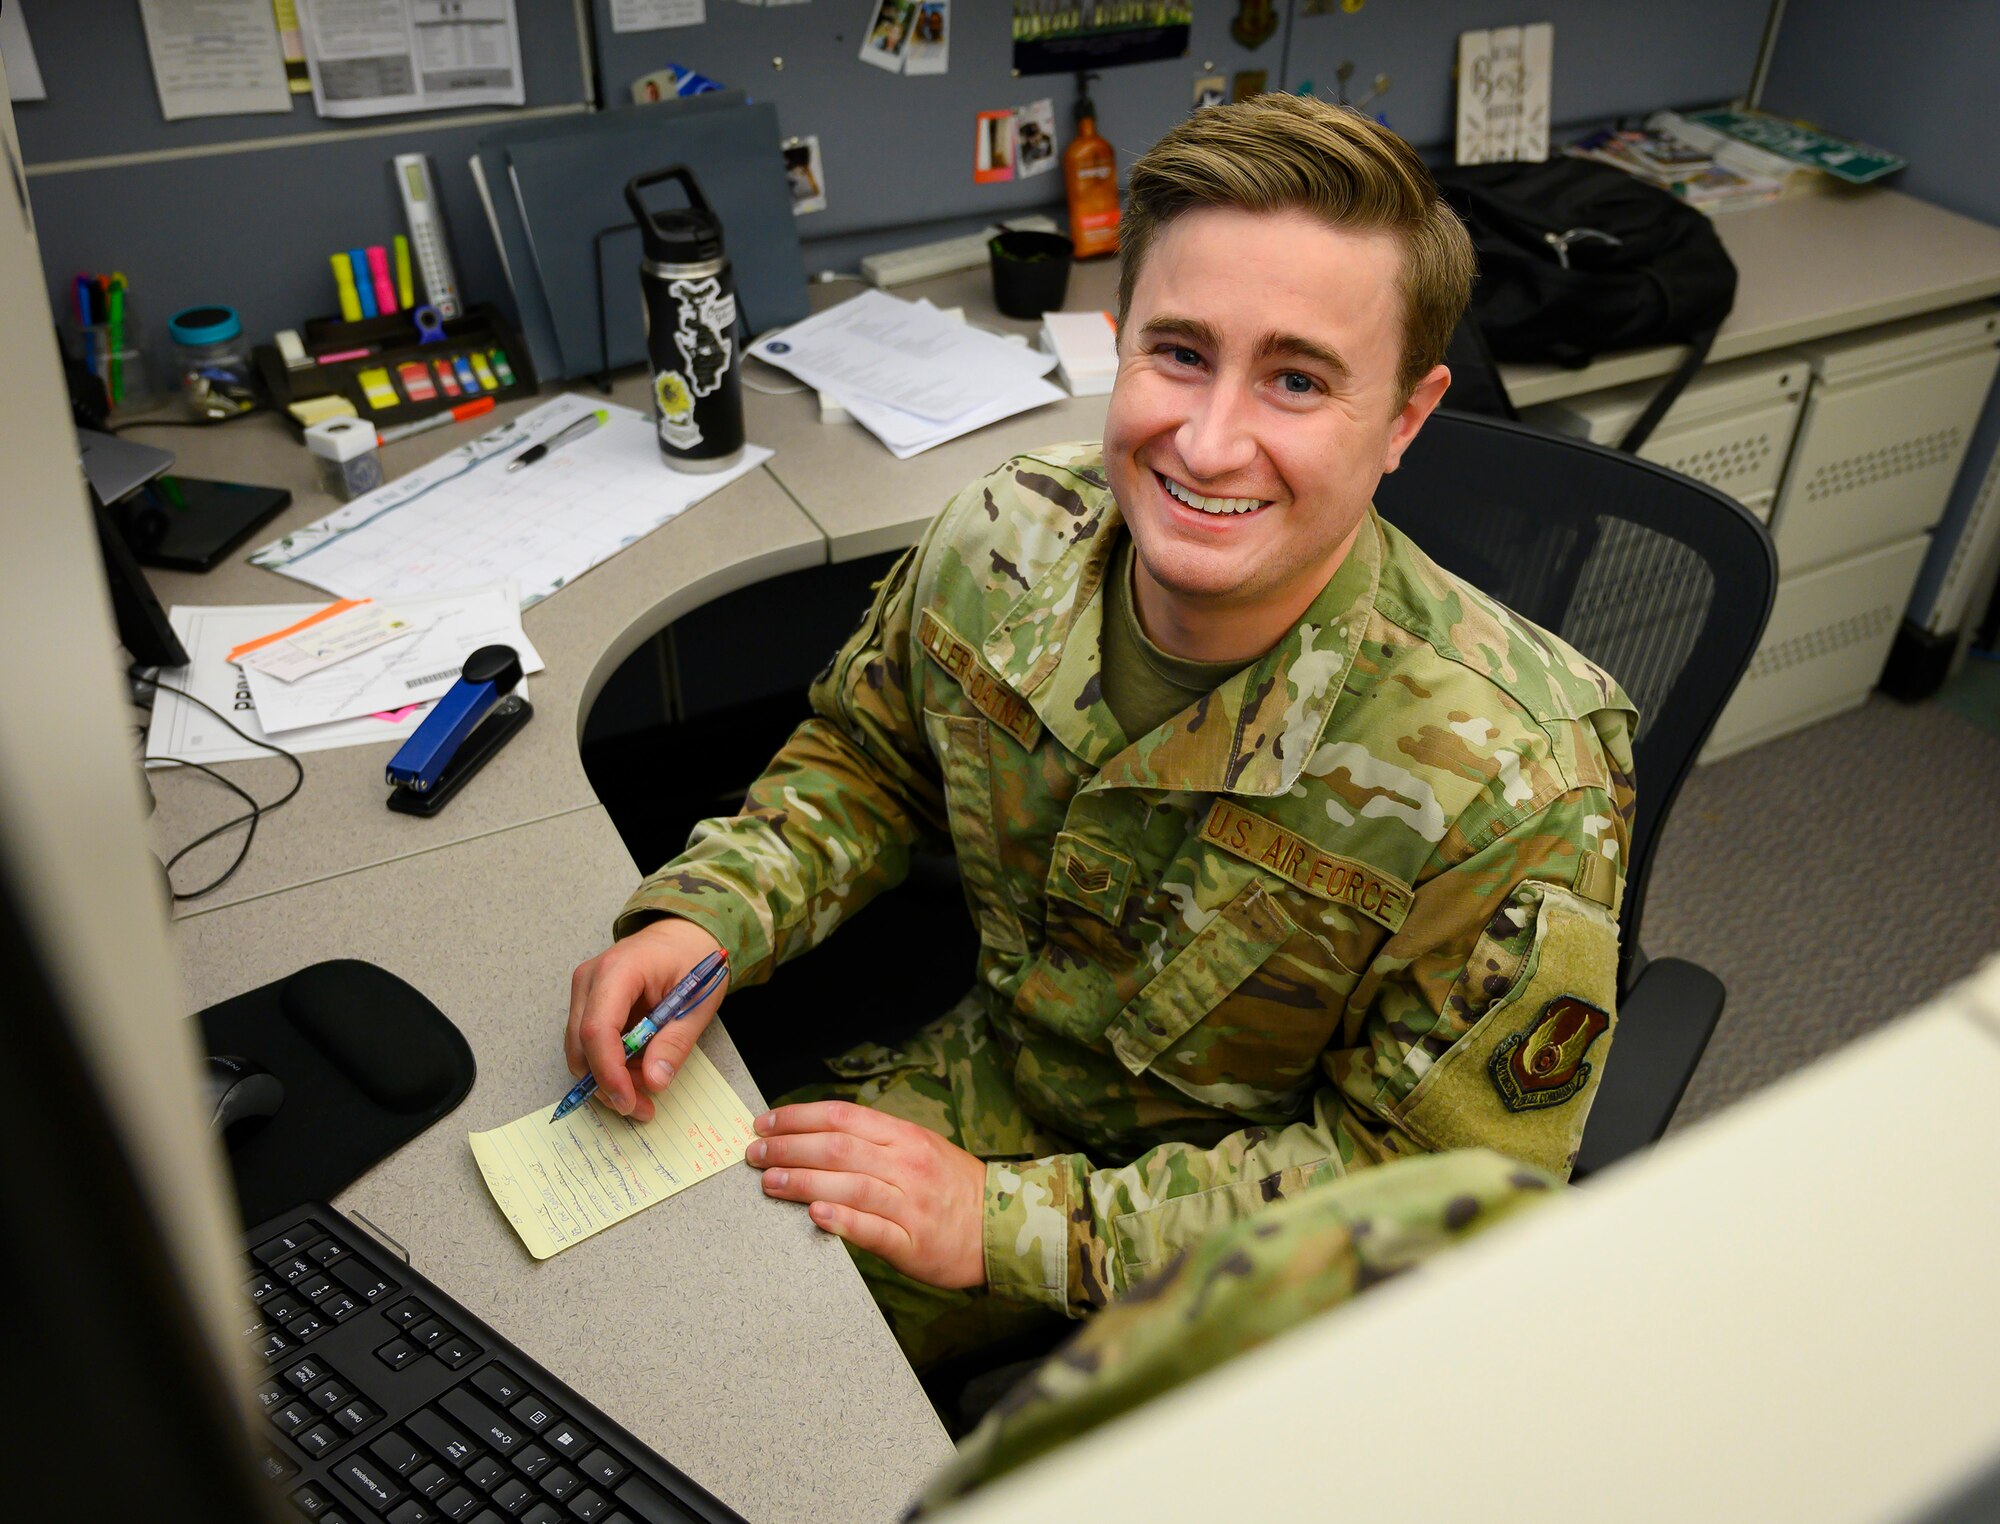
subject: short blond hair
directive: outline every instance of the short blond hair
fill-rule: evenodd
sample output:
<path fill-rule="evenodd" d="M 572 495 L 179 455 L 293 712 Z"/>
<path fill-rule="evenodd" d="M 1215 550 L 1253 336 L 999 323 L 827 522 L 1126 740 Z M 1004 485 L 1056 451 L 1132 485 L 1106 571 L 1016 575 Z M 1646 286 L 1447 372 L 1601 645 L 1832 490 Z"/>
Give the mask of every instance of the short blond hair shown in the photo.
<path fill-rule="evenodd" d="M 1390 232 L 1401 243 L 1404 257 L 1398 283 L 1403 305 L 1404 341 L 1398 379 L 1405 397 L 1444 356 L 1452 333 L 1468 304 L 1476 266 L 1471 241 L 1457 215 L 1440 197 L 1427 167 L 1404 139 L 1347 108 L 1276 92 L 1235 104 L 1204 108 L 1163 136 L 1132 168 L 1120 230 L 1119 318 L 1122 327 L 1145 255 L 1162 230 L 1178 216 L 1201 207 L 1224 207 L 1256 212 L 1302 211 L 1337 229 Z"/>

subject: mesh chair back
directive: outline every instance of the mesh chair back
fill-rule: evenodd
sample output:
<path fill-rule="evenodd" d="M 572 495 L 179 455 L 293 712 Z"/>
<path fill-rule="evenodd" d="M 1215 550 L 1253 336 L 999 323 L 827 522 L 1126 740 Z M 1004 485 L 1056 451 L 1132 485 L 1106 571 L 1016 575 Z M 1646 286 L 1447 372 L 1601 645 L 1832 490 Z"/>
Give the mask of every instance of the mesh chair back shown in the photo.
<path fill-rule="evenodd" d="M 1638 799 L 1621 925 L 1621 986 L 1638 944 L 1645 889 L 1658 830 L 1699 750 L 1755 651 L 1774 597 L 1777 561 L 1766 529 L 1739 503 L 1710 487 L 1632 456 L 1504 421 L 1440 411 L 1430 420 L 1396 472 L 1382 479 L 1376 507 L 1438 562 L 1527 618 L 1556 633 L 1615 677 L 1641 712 L 1634 744 Z"/>

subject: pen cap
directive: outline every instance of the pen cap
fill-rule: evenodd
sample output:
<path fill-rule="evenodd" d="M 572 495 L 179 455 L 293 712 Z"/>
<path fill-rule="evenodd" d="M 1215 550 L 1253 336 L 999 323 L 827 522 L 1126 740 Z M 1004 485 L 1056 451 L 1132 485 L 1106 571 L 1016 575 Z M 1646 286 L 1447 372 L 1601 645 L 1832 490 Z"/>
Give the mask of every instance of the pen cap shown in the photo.
<path fill-rule="evenodd" d="M 678 164 L 632 178 L 623 192 L 641 231 L 646 260 L 656 265 L 683 266 L 699 264 L 723 257 L 722 228 L 701 190 L 697 178 L 687 166 Z M 649 212 L 640 193 L 647 187 L 671 180 L 682 186 L 690 206 Z"/>

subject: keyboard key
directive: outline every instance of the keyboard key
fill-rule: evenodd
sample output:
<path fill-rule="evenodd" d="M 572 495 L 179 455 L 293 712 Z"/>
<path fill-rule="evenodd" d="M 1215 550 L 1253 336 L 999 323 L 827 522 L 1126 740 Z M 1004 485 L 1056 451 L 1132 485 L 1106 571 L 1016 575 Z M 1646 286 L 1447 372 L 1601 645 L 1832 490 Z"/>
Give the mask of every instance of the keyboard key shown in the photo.
<path fill-rule="evenodd" d="M 267 1364 L 275 1362 L 296 1348 L 295 1342 L 283 1333 L 274 1329 L 262 1335 L 256 1346 L 260 1358 Z"/>
<path fill-rule="evenodd" d="M 282 1481 L 298 1473 L 299 1468 L 274 1450 L 266 1449 L 259 1453 L 256 1464 L 259 1472 L 272 1482 Z"/>
<path fill-rule="evenodd" d="M 261 1275 L 250 1281 L 246 1288 L 247 1295 L 253 1304 L 260 1304 L 276 1292 L 278 1283 L 269 1275 Z"/>
<path fill-rule="evenodd" d="M 540 1478 L 539 1485 L 546 1494 L 560 1501 L 577 1491 L 582 1485 L 581 1478 L 565 1467 L 557 1466 Z"/>
<path fill-rule="evenodd" d="M 256 1247 L 252 1252 L 254 1258 L 267 1266 L 278 1264 L 293 1257 L 318 1235 L 317 1230 L 302 1226 L 287 1233 L 281 1234 Z"/>
<path fill-rule="evenodd" d="M 527 1444 L 513 1458 L 516 1468 L 531 1479 L 536 1477 L 554 1463 L 554 1458 L 549 1452 L 534 1444 Z"/>
<path fill-rule="evenodd" d="M 527 1393 L 527 1385 L 497 1360 L 477 1372 L 471 1378 L 471 1384 L 498 1404 L 506 1406 Z"/>
<path fill-rule="evenodd" d="M 372 1454 L 398 1476 L 407 1475 L 423 1458 L 423 1454 L 400 1431 L 392 1430 L 370 1444 L 369 1449 Z M 400 1495 L 400 1487 L 395 1491 Z"/>
<path fill-rule="evenodd" d="M 395 1466 L 378 1463 L 378 1458 L 356 1451 L 343 1458 L 332 1470 L 333 1478 L 347 1486 L 364 1502 L 379 1509 L 388 1507 L 404 1495 L 404 1489 L 395 1474 Z"/>
<path fill-rule="evenodd" d="M 284 1322 L 285 1330 L 302 1343 L 308 1342 L 326 1332 L 332 1326 L 314 1314 L 309 1311 Z"/>
<path fill-rule="evenodd" d="M 365 1304 L 377 1304 L 394 1290 L 393 1285 L 371 1269 L 350 1262 L 343 1270 L 343 1280 L 350 1293 Z"/>
<path fill-rule="evenodd" d="M 269 1415 L 272 1421 L 285 1433 L 294 1434 L 316 1421 L 316 1416 L 304 1403 L 294 1400 Z"/>
<path fill-rule="evenodd" d="M 454 1336 L 455 1330 L 436 1318 L 428 1318 L 407 1330 L 407 1338 L 427 1350 L 434 1348 Z"/>
<path fill-rule="evenodd" d="M 596 1524 L 610 1511 L 609 1499 L 587 1487 L 569 1500 L 569 1509 L 572 1516 L 586 1524 Z"/>
<path fill-rule="evenodd" d="M 261 1409 L 267 1412 L 290 1401 L 294 1395 L 290 1389 L 275 1381 L 266 1381 L 256 1390 Z"/>
<path fill-rule="evenodd" d="M 462 1470 L 480 1451 L 480 1447 L 434 1411 L 426 1409 L 411 1415 L 406 1423 L 416 1438 Z"/>
<path fill-rule="evenodd" d="M 439 1403 L 446 1413 L 462 1424 L 481 1442 L 503 1456 L 511 1452 L 522 1442 L 523 1436 L 519 1429 L 464 1388 L 455 1388 L 445 1393 Z"/>
<path fill-rule="evenodd" d="M 567 1421 L 558 1421 L 543 1433 L 542 1438 L 554 1450 L 567 1459 L 576 1460 L 596 1444 L 591 1436 Z"/>
<path fill-rule="evenodd" d="M 343 1436 L 327 1423 L 320 1422 L 296 1436 L 296 1442 L 315 1459 L 323 1457 L 340 1443 Z"/>
<path fill-rule="evenodd" d="M 446 1519 L 454 1521 L 465 1520 L 481 1506 L 482 1500 L 474 1493 L 461 1486 L 452 1489 L 436 1500 L 437 1511 Z"/>
<path fill-rule="evenodd" d="M 259 1306 L 259 1313 L 268 1322 L 279 1322 L 307 1311 L 307 1303 L 285 1290 Z"/>
<path fill-rule="evenodd" d="M 432 1524 L 440 1516 L 422 1500 L 412 1498 L 405 1500 L 390 1511 L 387 1517 L 390 1524 Z"/>
<path fill-rule="evenodd" d="M 467 1524 L 507 1524 L 505 1516 L 490 1508 L 485 1508 L 475 1515 Z"/>
<path fill-rule="evenodd" d="M 312 1261 L 301 1256 L 294 1256 L 272 1267 L 275 1275 L 284 1282 L 295 1284 L 316 1273 L 317 1267 Z"/>
<path fill-rule="evenodd" d="M 484 1492 L 491 1493 L 505 1481 L 509 1479 L 510 1474 L 498 1460 L 488 1454 L 475 1460 L 465 1469 L 466 1480 Z"/>
<path fill-rule="evenodd" d="M 606 1486 L 614 1484 L 627 1471 L 624 1463 L 601 1448 L 593 1448 L 579 1464 L 579 1469 L 588 1478 Z"/>
<path fill-rule="evenodd" d="M 692 1517 L 687 1510 L 661 1493 L 644 1477 L 635 1473 L 617 1488 L 616 1497 L 623 1508 L 644 1524 L 684 1524 Z"/>
<path fill-rule="evenodd" d="M 462 1335 L 455 1335 L 435 1347 L 431 1353 L 449 1369 L 458 1370 L 483 1352 Z"/>
<path fill-rule="evenodd" d="M 385 1309 L 383 1316 L 399 1328 L 406 1331 L 430 1316 L 430 1309 L 415 1298 L 406 1298 Z"/>
<path fill-rule="evenodd" d="M 286 1369 L 283 1376 L 301 1394 L 308 1391 L 329 1377 L 330 1372 L 315 1359 L 301 1359 Z"/>
<path fill-rule="evenodd" d="M 297 1283 L 295 1290 L 316 1305 L 335 1290 L 335 1283 L 322 1272 L 311 1276 Z"/>
<path fill-rule="evenodd" d="M 421 1357 L 422 1352 L 405 1339 L 398 1337 L 376 1350 L 375 1355 L 391 1369 L 399 1371 Z"/>
<path fill-rule="evenodd" d="M 357 1313 L 360 1309 L 361 1304 L 345 1291 L 337 1290 L 318 1305 L 321 1315 L 331 1317 L 336 1324 L 343 1322 Z"/>
<path fill-rule="evenodd" d="M 271 1328 L 271 1321 L 258 1310 L 254 1308 L 247 1310 L 240 1325 L 244 1337 L 254 1339 L 261 1337 Z"/>
<path fill-rule="evenodd" d="M 428 1498 L 435 1497 L 453 1483 L 451 1475 L 434 1462 L 423 1465 L 407 1479 L 412 1490 Z"/>
<path fill-rule="evenodd" d="M 561 1513 L 547 1503 L 537 1503 L 526 1513 L 520 1516 L 523 1524 L 566 1524 Z"/>
<path fill-rule="evenodd" d="M 556 1421 L 559 1416 L 538 1394 L 531 1393 L 510 1407 L 509 1411 L 521 1424 L 538 1434 L 550 1424 Z"/>
<path fill-rule="evenodd" d="M 292 1495 L 292 1503 L 305 1517 L 317 1519 L 333 1506 L 333 1498 L 318 1483 L 307 1483 L 296 1490 Z"/>
<path fill-rule="evenodd" d="M 324 1412 L 333 1412 L 351 1400 L 355 1394 L 345 1384 L 336 1379 L 328 1378 L 308 1394 L 311 1401 Z"/>
<path fill-rule="evenodd" d="M 493 1502 L 510 1515 L 519 1515 L 533 1500 L 533 1495 L 528 1486 L 517 1478 L 510 1478 L 493 1491 Z"/>
<path fill-rule="evenodd" d="M 347 1403 L 334 1413 L 335 1420 L 348 1434 L 357 1434 L 382 1416 L 364 1400 L 356 1399 Z"/>
<path fill-rule="evenodd" d="M 334 1239 L 329 1238 L 311 1246 L 306 1254 L 324 1269 L 346 1260 L 350 1257 L 344 1245 Z"/>

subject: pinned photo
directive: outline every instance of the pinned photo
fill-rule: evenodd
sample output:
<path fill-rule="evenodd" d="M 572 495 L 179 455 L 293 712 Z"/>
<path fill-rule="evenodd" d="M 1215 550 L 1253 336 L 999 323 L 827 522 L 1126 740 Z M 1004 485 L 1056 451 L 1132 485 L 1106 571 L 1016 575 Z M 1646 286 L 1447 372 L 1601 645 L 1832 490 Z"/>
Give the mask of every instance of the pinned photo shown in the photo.
<path fill-rule="evenodd" d="M 1011 181 L 1014 177 L 1014 112 L 1010 110 L 978 112 L 976 125 L 975 183 L 984 184 Z"/>
<path fill-rule="evenodd" d="M 909 44 L 918 5 L 915 0 L 870 0 L 871 13 L 859 54 L 862 61 L 891 72 L 900 72 L 904 65 L 905 53 Z"/>
<path fill-rule="evenodd" d="M 1014 115 L 1016 177 L 1024 179 L 1055 169 L 1057 163 L 1054 111 L 1052 101 L 1046 98 L 1017 109 Z"/>
<path fill-rule="evenodd" d="M 795 216 L 824 210 L 827 204 L 820 146 L 816 134 L 787 140 L 782 148 L 792 209 Z"/>
<path fill-rule="evenodd" d="M 947 72 L 949 53 L 949 0 L 918 0 L 905 59 L 905 72 L 910 75 L 940 75 Z"/>

